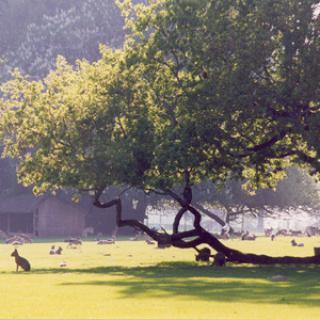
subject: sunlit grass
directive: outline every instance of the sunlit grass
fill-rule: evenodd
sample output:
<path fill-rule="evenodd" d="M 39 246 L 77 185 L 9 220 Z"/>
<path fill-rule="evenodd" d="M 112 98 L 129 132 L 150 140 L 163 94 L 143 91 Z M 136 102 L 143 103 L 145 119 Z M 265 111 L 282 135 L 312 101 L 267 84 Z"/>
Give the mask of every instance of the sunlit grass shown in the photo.
<path fill-rule="evenodd" d="M 218 268 L 194 262 L 194 250 L 158 249 L 143 242 L 120 241 L 113 245 L 99 246 L 93 242 L 84 242 L 81 250 L 67 249 L 65 243 L 53 243 L 64 247 L 63 256 L 50 256 L 48 252 L 52 243 L 37 243 L 25 245 L 18 249 L 21 255 L 29 259 L 33 268 L 30 273 L 16 272 L 14 260 L 9 254 L 14 250 L 11 245 L 0 244 L 0 318 L 85 319 L 206 319 L 319 319 L 320 311 L 320 283 L 319 278 L 320 266 L 271 266 L 229 265 L 224 268 Z M 302 238 L 296 240 L 305 244 L 304 248 L 290 247 L 290 238 L 277 238 L 275 242 L 262 238 L 254 241 L 227 240 L 227 245 L 244 251 L 280 255 L 313 255 L 313 246 L 320 246 L 320 238 Z M 271 277 L 278 274 L 285 275 L 289 281 L 281 282 L 271 282 Z M 64 260 L 68 266 L 61 269 L 59 265 Z"/>

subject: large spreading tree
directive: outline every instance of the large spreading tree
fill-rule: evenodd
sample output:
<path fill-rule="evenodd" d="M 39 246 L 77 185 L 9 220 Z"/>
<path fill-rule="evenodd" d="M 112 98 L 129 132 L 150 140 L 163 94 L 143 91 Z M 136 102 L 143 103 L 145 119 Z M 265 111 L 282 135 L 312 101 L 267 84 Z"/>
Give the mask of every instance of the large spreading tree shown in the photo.
<path fill-rule="evenodd" d="M 319 172 L 319 87 L 320 67 L 319 18 L 316 0 L 246 0 L 241 1 L 215 0 L 198 1 L 154 0 L 146 4 L 132 5 L 130 1 L 121 1 L 120 5 L 126 18 L 127 40 L 123 49 L 114 51 L 101 47 L 102 58 L 94 63 L 79 60 L 75 67 L 59 57 L 56 68 L 40 81 L 31 81 L 17 72 L 14 78 L 2 87 L 1 107 L 2 111 L 1 130 L 6 155 L 19 158 L 19 179 L 26 185 L 33 185 L 36 192 L 62 188 L 94 193 L 94 204 L 99 208 L 116 207 L 118 226 L 130 226 L 144 232 L 163 245 L 198 249 L 202 245 L 208 245 L 232 262 L 248 263 L 320 263 L 320 256 L 300 258 L 245 254 L 226 246 L 201 226 L 201 213 L 193 206 L 192 187 L 205 179 L 222 182 L 228 179 L 246 179 L 248 188 L 275 186 L 290 163 L 308 165 L 315 173 Z M 151 230 L 140 221 L 122 218 L 121 198 L 108 199 L 106 191 L 109 186 L 133 187 L 172 197 L 181 207 L 175 217 L 172 234 Z M 188 212 L 194 216 L 193 229 L 186 231 L 179 231 L 180 220 Z"/>

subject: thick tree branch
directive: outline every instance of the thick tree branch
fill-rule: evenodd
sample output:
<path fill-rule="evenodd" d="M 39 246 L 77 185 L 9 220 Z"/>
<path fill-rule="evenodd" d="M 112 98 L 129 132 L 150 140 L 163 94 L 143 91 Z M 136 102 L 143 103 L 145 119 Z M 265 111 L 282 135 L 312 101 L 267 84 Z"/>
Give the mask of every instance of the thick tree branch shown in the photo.
<path fill-rule="evenodd" d="M 182 207 L 176 215 L 174 220 L 173 227 L 173 234 L 179 233 L 178 232 L 178 230 L 180 222 L 185 212 L 187 212 L 187 209 L 184 207 Z"/>
<path fill-rule="evenodd" d="M 196 247 L 203 244 L 207 244 L 217 252 L 221 253 L 226 257 L 228 262 L 259 264 L 276 264 L 280 263 L 287 264 L 320 264 L 320 256 L 298 257 L 285 256 L 283 257 L 273 257 L 265 255 L 247 254 L 230 248 L 226 246 L 213 235 L 205 230 L 200 226 L 201 218 L 201 214 L 196 209 L 189 205 L 184 206 L 178 213 L 179 217 L 175 219 L 174 227 L 176 232 L 173 235 L 163 234 L 149 228 L 142 223 L 136 220 L 122 220 L 122 214 L 121 199 L 114 199 L 105 203 L 101 203 L 97 197 L 94 202 L 94 205 L 100 208 L 108 208 L 114 206 L 116 207 L 117 216 L 116 220 L 119 227 L 124 226 L 131 226 L 144 232 L 160 244 L 165 244 L 172 245 L 178 248 L 193 248 L 198 250 Z M 178 228 L 179 222 L 181 218 L 188 210 L 194 215 L 194 229 L 192 230 L 179 233 Z M 183 240 L 190 237 L 195 238 L 188 241 Z"/>
<path fill-rule="evenodd" d="M 288 131 L 284 130 L 282 130 L 279 134 L 275 135 L 266 141 L 260 144 L 255 145 L 254 147 L 250 147 L 246 149 L 248 152 L 241 154 L 238 155 L 239 158 L 243 158 L 252 155 L 252 153 L 256 153 L 266 149 L 269 149 L 275 144 L 279 141 L 281 140 L 287 135 Z"/>

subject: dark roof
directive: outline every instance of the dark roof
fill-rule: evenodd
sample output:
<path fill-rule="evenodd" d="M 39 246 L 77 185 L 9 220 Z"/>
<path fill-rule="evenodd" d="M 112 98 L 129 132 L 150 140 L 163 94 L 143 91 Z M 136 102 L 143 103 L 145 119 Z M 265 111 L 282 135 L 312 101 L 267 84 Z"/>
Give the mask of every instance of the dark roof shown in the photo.
<path fill-rule="evenodd" d="M 0 214 L 3 213 L 28 213 L 33 212 L 40 201 L 43 197 L 44 196 L 36 196 L 32 194 L 21 194 L 23 195 L 18 195 L 4 198 L 4 197 L 0 198 Z"/>

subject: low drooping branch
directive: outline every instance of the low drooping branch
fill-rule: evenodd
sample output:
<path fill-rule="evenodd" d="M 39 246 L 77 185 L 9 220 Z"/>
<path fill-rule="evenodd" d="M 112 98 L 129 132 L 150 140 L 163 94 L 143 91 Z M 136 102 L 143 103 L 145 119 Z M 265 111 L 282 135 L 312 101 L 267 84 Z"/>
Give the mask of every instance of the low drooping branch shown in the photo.
<path fill-rule="evenodd" d="M 177 214 L 173 226 L 173 235 L 158 232 L 158 231 L 151 229 L 139 221 L 130 219 L 122 219 L 122 208 L 120 199 L 115 199 L 105 203 L 101 203 L 97 197 L 93 205 L 102 208 L 116 207 L 116 219 L 118 227 L 129 226 L 139 230 L 145 233 L 160 244 L 168 244 L 180 248 L 192 248 L 196 249 L 198 245 L 208 245 L 217 252 L 221 253 L 226 257 L 229 262 L 241 263 L 260 264 L 320 264 L 320 256 L 298 257 L 287 256 L 279 257 L 274 257 L 266 255 L 249 254 L 227 247 L 213 235 L 202 228 L 200 224 L 201 220 L 201 215 L 199 211 L 190 205 L 186 205 L 181 208 Z M 182 218 L 188 211 L 194 216 L 193 229 L 188 231 L 179 232 L 179 225 Z"/>
<path fill-rule="evenodd" d="M 162 234 L 149 228 L 142 223 L 137 220 L 131 219 L 123 220 L 122 217 L 122 209 L 121 200 L 118 198 L 105 203 L 100 203 L 100 202 L 97 198 L 94 202 L 95 207 L 104 208 L 109 208 L 115 206 L 116 210 L 116 222 L 118 227 L 129 226 L 142 231 L 157 241 L 159 240 L 162 235 Z"/>

